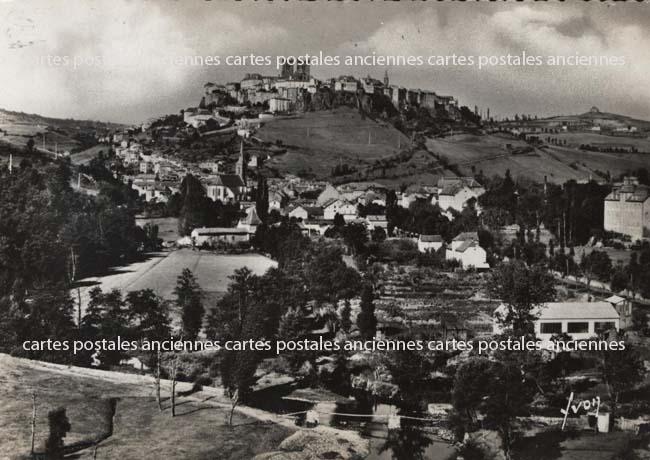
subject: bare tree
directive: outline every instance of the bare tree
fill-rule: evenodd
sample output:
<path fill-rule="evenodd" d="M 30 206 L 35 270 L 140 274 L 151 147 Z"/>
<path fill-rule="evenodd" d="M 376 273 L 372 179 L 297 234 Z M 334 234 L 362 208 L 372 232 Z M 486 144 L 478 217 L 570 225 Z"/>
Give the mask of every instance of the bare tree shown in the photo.
<path fill-rule="evenodd" d="M 171 392 L 170 396 L 171 404 L 171 416 L 175 417 L 176 393 L 177 376 L 178 368 L 178 364 L 179 358 L 176 354 L 171 361 L 171 365 L 169 370 L 169 374 L 171 381 Z"/>
<path fill-rule="evenodd" d="M 157 351 L 156 368 L 156 376 L 155 380 L 156 394 L 156 399 L 159 410 L 161 413 L 163 410 L 161 398 L 161 354 L 160 350 Z"/>
<path fill-rule="evenodd" d="M 231 406 L 229 414 L 228 424 L 231 428 L 232 426 L 233 417 L 235 409 L 239 402 L 239 390 L 237 389 L 229 395 L 231 403 Z"/>

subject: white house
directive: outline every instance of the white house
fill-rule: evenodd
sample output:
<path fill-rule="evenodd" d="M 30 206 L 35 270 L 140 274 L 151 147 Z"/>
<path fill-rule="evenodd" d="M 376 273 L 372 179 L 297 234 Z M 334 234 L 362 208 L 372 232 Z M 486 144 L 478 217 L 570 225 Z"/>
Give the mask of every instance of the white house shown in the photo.
<path fill-rule="evenodd" d="M 324 219 L 329 220 L 334 220 L 337 213 L 342 216 L 346 222 L 351 221 L 357 218 L 357 205 L 341 199 L 337 199 L 330 202 L 323 207 L 324 211 Z"/>
<path fill-rule="evenodd" d="M 238 228 L 247 230 L 250 235 L 254 235 L 256 231 L 258 226 L 262 224 L 262 222 L 257 213 L 255 206 L 251 206 L 245 210 L 246 216 L 239 220 L 237 227 Z"/>
<path fill-rule="evenodd" d="M 553 336 L 565 333 L 575 340 L 586 340 L 613 329 L 618 331 L 620 327 L 620 316 L 612 304 L 606 301 L 590 302 L 582 301 L 574 302 L 553 302 L 547 303 L 533 312 L 537 318 L 534 322 L 534 330 L 536 335 L 542 342 L 542 346 L 546 349 L 550 344 Z M 493 321 L 493 333 L 498 334 L 503 332 L 503 319 L 507 311 L 506 305 L 502 304 L 495 311 Z"/>
<path fill-rule="evenodd" d="M 236 227 L 202 227 L 193 229 L 191 236 L 193 244 L 200 246 L 206 243 L 211 244 L 217 242 L 231 243 L 230 244 L 249 241 L 254 235 L 258 226 L 262 223 L 257 214 L 255 207 L 246 208 L 246 216 L 239 221 Z"/>
<path fill-rule="evenodd" d="M 286 201 L 286 197 L 280 192 L 274 191 L 269 193 L 268 204 L 269 210 L 274 210 L 281 211 L 283 208 Z"/>
<path fill-rule="evenodd" d="M 432 204 L 437 205 L 443 210 L 453 209 L 460 212 L 464 209 L 468 202 L 472 199 L 476 199 L 486 192 L 484 187 L 471 177 L 460 177 L 456 178 L 443 178 L 438 181 L 438 192 L 432 196 Z"/>
<path fill-rule="evenodd" d="M 305 220 L 309 217 L 308 212 L 306 208 L 300 205 L 298 205 L 289 211 L 288 214 L 289 218 L 294 218 L 298 219 Z"/>
<path fill-rule="evenodd" d="M 388 221 L 385 215 L 367 215 L 366 218 L 366 222 L 369 229 L 371 230 L 378 227 L 387 230 L 388 228 Z"/>
<path fill-rule="evenodd" d="M 199 246 L 203 245 L 205 243 L 211 244 L 217 242 L 221 242 L 233 244 L 236 243 L 249 241 L 250 235 L 246 229 L 234 227 L 200 227 L 192 230 L 191 234 L 191 238 L 194 245 Z"/>
<path fill-rule="evenodd" d="M 446 251 L 446 260 L 458 260 L 463 268 L 468 268 L 485 269 L 490 267 L 487 263 L 487 253 L 479 244 L 478 234 L 475 232 L 465 232 L 456 236 L 452 241 L 450 246 Z"/>
<path fill-rule="evenodd" d="M 419 252 L 425 253 L 426 252 L 435 252 L 439 250 L 444 244 L 443 236 L 437 235 L 420 235 L 417 242 Z"/>
<path fill-rule="evenodd" d="M 293 218 L 300 219 L 304 221 L 308 219 L 323 219 L 323 215 L 324 213 L 322 208 L 315 206 L 298 205 L 291 209 L 288 213 L 288 217 Z"/>

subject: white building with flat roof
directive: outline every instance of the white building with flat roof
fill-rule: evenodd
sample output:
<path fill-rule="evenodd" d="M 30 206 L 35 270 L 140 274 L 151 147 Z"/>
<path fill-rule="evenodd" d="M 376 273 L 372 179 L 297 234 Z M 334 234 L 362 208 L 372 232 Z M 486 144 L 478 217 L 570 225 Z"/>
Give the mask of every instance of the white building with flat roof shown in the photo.
<path fill-rule="evenodd" d="M 551 345 L 551 338 L 556 335 L 567 334 L 574 340 L 586 340 L 596 337 L 600 334 L 615 329 L 617 332 L 620 328 L 620 315 L 611 303 L 606 301 L 597 301 L 593 302 L 583 301 L 576 301 L 572 302 L 549 302 L 538 308 L 534 313 L 537 318 L 534 322 L 534 333 L 542 342 L 542 346 L 546 348 Z M 493 333 L 498 334 L 504 332 L 503 319 L 507 313 L 507 307 L 504 303 L 495 310 L 493 321 Z"/>

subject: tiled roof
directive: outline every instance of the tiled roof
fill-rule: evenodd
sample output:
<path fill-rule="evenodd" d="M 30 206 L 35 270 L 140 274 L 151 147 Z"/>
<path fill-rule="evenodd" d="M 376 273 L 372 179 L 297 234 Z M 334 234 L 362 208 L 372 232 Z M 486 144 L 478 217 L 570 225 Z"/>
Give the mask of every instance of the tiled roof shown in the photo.
<path fill-rule="evenodd" d="M 620 317 L 618 313 L 610 303 L 604 301 L 594 302 L 583 302 L 550 302 L 537 309 L 532 313 L 541 320 L 547 321 L 550 320 L 572 320 L 595 319 L 603 319 L 614 320 Z M 495 314 L 504 314 L 506 311 L 506 304 L 502 304 L 496 309 Z"/>
<path fill-rule="evenodd" d="M 463 232 L 459 234 L 452 240 L 455 241 L 461 241 L 474 240 L 478 241 L 478 236 L 477 232 Z"/>
<path fill-rule="evenodd" d="M 441 235 L 420 235 L 419 240 L 421 242 L 433 243 L 436 242 L 442 243 L 443 239 Z"/>

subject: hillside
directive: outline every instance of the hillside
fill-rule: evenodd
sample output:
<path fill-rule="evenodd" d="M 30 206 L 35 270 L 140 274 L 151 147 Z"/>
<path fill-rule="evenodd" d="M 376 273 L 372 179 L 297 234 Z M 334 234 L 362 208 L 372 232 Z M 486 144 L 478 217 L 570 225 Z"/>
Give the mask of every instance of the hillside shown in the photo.
<path fill-rule="evenodd" d="M 118 460 L 152 458 L 195 460 L 212 459 L 247 460 L 273 450 L 281 458 L 324 460 L 334 452 L 346 454 L 335 457 L 345 459 L 362 458 L 367 455 L 368 443 L 353 432 L 337 430 L 324 426 L 304 431 L 295 426 L 293 419 L 241 405 L 235 410 L 232 427 L 226 425 L 230 404 L 223 394 L 223 388 L 209 387 L 197 389 L 188 383 L 177 382 L 176 416 L 171 418 L 169 396 L 171 382 L 163 379 L 161 383 L 163 412 L 159 412 L 155 398 L 154 378 L 148 376 L 60 365 L 11 357 L 0 353 L 0 415 L 0 450 L 3 459 L 14 460 L 30 458 L 32 395 L 36 396 L 35 452 L 41 453 L 48 434 L 48 411 L 65 406 L 71 428 L 64 441 L 70 454 L 65 458 Z"/>
<path fill-rule="evenodd" d="M 319 177 L 330 176 L 333 167 L 341 163 L 359 169 L 375 161 L 390 157 L 411 144 L 409 139 L 389 124 L 362 117 L 358 111 L 348 108 L 340 108 L 330 111 L 308 112 L 292 118 L 273 120 L 265 124 L 255 135 L 265 142 L 280 143 L 285 147 L 286 153 L 274 157 L 268 165 L 284 172 L 295 173 L 308 172 Z"/>
<path fill-rule="evenodd" d="M 531 148 L 525 142 L 506 135 L 474 135 L 464 134 L 441 138 L 429 138 L 425 144 L 430 151 L 447 159 L 450 165 L 456 165 L 462 174 L 470 174 L 482 172 L 487 176 L 502 175 L 509 168 L 514 177 L 523 176 L 543 182 L 545 175 L 550 182 L 562 183 L 570 179 L 581 180 L 601 177 L 608 172 L 614 176 L 643 167 L 650 168 L 650 141 L 646 138 L 633 138 L 586 133 L 552 134 L 560 140 L 567 140 L 566 146 L 551 145 Z M 595 145 L 599 143 L 604 145 L 629 146 L 636 146 L 640 153 L 615 153 L 578 150 L 580 144 L 590 144 Z M 527 147 L 529 151 L 521 151 Z"/>
<path fill-rule="evenodd" d="M 30 138 L 34 138 L 35 146 L 40 149 L 44 149 L 50 152 L 57 150 L 61 152 L 66 150 L 72 152 L 82 150 L 90 146 L 95 132 L 104 132 L 124 129 L 124 125 L 86 120 L 62 119 L 44 117 L 39 115 L 8 111 L 0 108 L 0 142 L 4 142 L 23 149 Z"/>

